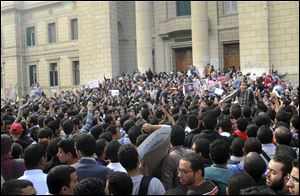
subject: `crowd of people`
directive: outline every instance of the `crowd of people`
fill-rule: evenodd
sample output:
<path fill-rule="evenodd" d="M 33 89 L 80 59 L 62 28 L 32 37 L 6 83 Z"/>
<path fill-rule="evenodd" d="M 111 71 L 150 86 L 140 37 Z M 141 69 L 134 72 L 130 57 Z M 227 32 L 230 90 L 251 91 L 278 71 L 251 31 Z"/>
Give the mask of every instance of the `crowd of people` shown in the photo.
<path fill-rule="evenodd" d="M 199 71 L 192 65 L 187 72 L 155 73 L 149 69 L 146 73 L 141 73 L 137 70 L 132 74 L 124 74 L 111 78 L 106 78 L 94 88 L 85 87 L 72 91 L 62 91 L 49 97 L 42 92 L 33 97 L 29 95 L 18 100 L 9 100 L 1 99 L 1 194 L 10 195 L 28 194 L 49 195 L 59 194 L 66 195 L 97 194 L 106 195 L 170 195 L 174 194 L 181 195 L 205 194 L 214 195 L 286 194 L 299 195 L 299 88 L 284 80 L 277 72 L 259 75 L 249 73 L 245 74 L 232 68 L 223 74 L 209 65 L 200 76 Z M 138 148 L 152 134 L 159 132 L 164 126 L 169 132 L 167 149 L 161 152 L 163 157 L 154 171 L 149 172 L 147 165 L 139 153 Z"/>

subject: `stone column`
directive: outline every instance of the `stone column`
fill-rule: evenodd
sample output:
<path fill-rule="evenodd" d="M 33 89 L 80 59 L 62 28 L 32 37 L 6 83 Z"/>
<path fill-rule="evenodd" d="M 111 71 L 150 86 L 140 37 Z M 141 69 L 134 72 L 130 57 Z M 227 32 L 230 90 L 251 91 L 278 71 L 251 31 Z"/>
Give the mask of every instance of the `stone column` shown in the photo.
<path fill-rule="evenodd" d="M 209 40 L 208 23 L 207 2 L 208 1 L 191 1 L 191 18 L 192 36 L 192 40 L 193 60 L 193 64 L 197 67 L 200 74 L 202 77 L 204 67 L 208 62 L 209 64 Z"/>
<path fill-rule="evenodd" d="M 152 52 L 152 33 L 151 28 L 150 7 L 150 2 L 148 1 L 137 1 L 135 2 L 136 22 L 136 33 L 137 55 L 137 67 L 141 73 L 145 73 L 150 67 L 153 71 Z"/>

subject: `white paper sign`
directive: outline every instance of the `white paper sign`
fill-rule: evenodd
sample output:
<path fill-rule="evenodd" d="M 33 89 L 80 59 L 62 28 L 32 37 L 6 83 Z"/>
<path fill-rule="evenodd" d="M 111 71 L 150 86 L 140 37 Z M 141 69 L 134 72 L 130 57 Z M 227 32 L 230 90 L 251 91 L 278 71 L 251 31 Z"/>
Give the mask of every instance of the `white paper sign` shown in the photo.
<path fill-rule="evenodd" d="M 214 93 L 221 96 L 222 95 L 224 90 L 219 88 L 216 88 Z"/>
<path fill-rule="evenodd" d="M 115 96 L 119 96 L 119 90 L 109 90 L 112 96 L 114 97 Z"/>
<path fill-rule="evenodd" d="M 96 81 L 91 81 L 88 83 L 88 87 L 92 89 L 93 88 L 98 88 L 99 87 L 99 83 L 97 79 Z"/>

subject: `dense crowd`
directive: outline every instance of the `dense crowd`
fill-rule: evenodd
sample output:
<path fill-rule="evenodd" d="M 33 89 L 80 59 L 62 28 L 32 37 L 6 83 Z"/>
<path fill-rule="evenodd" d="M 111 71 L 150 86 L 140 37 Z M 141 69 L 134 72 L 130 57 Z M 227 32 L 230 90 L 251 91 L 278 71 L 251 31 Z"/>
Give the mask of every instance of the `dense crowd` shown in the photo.
<path fill-rule="evenodd" d="M 48 97 L 43 91 L 15 100 L 1 99 L 1 194 L 67 194 L 115 194 L 121 195 L 206 194 L 230 194 L 299 194 L 299 142 L 298 138 L 299 126 L 299 87 L 294 87 L 276 72 L 259 75 L 237 71 L 233 67 L 223 74 L 212 66 L 206 65 L 201 78 L 198 70 L 192 65 L 187 72 L 155 73 L 149 69 L 145 74 L 135 70 L 133 74 L 124 74 L 111 78 L 105 78 L 94 87 L 85 86 L 73 91 L 62 91 Z M 148 168 L 152 163 L 141 158 L 139 147 L 150 140 L 146 139 L 152 134 L 158 133 L 163 128 L 168 131 L 167 146 L 157 143 L 161 160 L 157 157 L 158 166 L 152 170 Z"/>

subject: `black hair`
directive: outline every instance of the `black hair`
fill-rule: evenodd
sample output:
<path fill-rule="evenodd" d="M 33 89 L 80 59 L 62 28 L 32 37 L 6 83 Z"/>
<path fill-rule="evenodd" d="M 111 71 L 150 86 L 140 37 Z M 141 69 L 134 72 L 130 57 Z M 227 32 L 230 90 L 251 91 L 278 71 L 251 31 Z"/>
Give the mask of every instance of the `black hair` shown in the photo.
<path fill-rule="evenodd" d="M 291 172 L 292 168 L 292 163 L 294 159 L 290 155 L 283 153 L 275 153 L 275 154 L 272 160 L 275 162 L 278 162 L 283 164 L 283 167 L 281 169 L 283 176 L 283 177 L 288 175 Z"/>
<path fill-rule="evenodd" d="M 210 141 L 208 139 L 204 138 L 198 138 L 194 140 L 195 148 L 196 149 L 194 149 L 196 153 L 201 153 L 204 158 L 206 159 L 210 159 L 209 154 L 209 147 Z"/>
<path fill-rule="evenodd" d="M 232 125 L 230 119 L 226 117 L 222 118 L 218 123 L 218 126 L 221 127 L 223 132 L 230 132 L 232 127 Z"/>
<path fill-rule="evenodd" d="M 22 179 L 12 179 L 4 182 L 1 189 L 1 195 L 21 195 L 23 193 L 22 190 L 30 186 L 33 187 L 34 187 L 32 182 L 28 180 Z"/>
<path fill-rule="evenodd" d="M 62 127 L 62 128 L 66 135 L 67 135 L 71 134 L 73 130 L 75 125 L 73 121 L 71 120 L 67 120 L 63 122 Z"/>
<path fill-rule="evenodd" d="M 238 130 L 242 131 L 240 132 L 245 132 L 248 124 L 248 122 L 245 118 L 241 117 L 237 119 L 237 126 Z"/>
<path fill-rule="evenodd" d="M 42 145 L 38 144 L 31 144 L 25 149 L 24 154 L 25 165 L 28 170 L 32 169 L 36 169 L 36 168 L 40 162 L 43 157 L 47 158 L 46 157 L 46 151 L 44 147 Z"/>
<path fill-rule="evenodd" d="M 173 127 L 172 125 L 170 136 L 170 141 L 173 147 L 174 146 L 179 146 L 184 144 L 185 138 L 185 133 L 184 128 L 178 125 L 174 125 Z"/>
<path fill-rule="evenodd" d="M 102 179 L 97 178 L 89 177 L 91 178 L 86 178 L 80 181 L 75 187 L 74 194 L 77 195 L 105 195 L 104 188 L 104 186 L 101 180 Z"/>
<path fill-rule="evenodd" d="M 129 144 L 125 144 L 121 146 L 118 151 L 118 155 L 119 161 L 124 168 L 128 171 L 135 169 L 137 166 L 138 168 L 139 158 L 138 160 L 139 155 L 136 149 L 133 145 Z"/>
<path fill-rule="evenodd" d="M 76 149 L 82 152 L 84 156 L 91 156 L 95 153 L 96 149 L 96 141 L 94 137 L 92 135 L 88 134 L 81 134 L 75 139 L 75 143 Z"/>
<path fill-rule="evenodd" d="M 243 157 L 243 150 L 244 144 L 244 140 L 239 137 L 236 137 L 232 142 L 230 148 L 231 154 L 237 157 Z"/>
<path fill-rule="evenodd" d="M 186 161 L 187 161 L 191 163 L 191 169 L 195 172 L 200 169 L 202 172 L 202 177 L 206 176 L 205 175 L 204 170 L 204 161 L 203 157 L 200 154 L 192 152 L 190 153 L 189 153 L 185 155 L 180 159 Z"/>
<path fill-rule="evenodd" d="M 107 159 L 108 159 L 113 163 L 119 162 L 118 159 L 118 151 L 121 145 L 118 141 L 116 141 L 113 140 L 109 142 L 105 147 L 104 151 Z"/>
<path fill-rule="evenodd" d="M 138 136 L 142 134 L 141 128 L 138 128 L 140 127 L 135 125 L 131 127 L 130 128 L 128 131 L 128 136 L 130 140 L 133 145 L 136 145 L 136 140 Z"/>
<path fill-rule="evenodd" d="M 107 178 L 109 195 L 113 194 L 114 195 L 132 195 L 133 183 L 130 176 L 126 173 L 118 171 L 116 171 L 114 172 L 109 173 Z"/>
<path fill-rule="evenodd" d="M 249 137 L 257 137 L 257 135 L 258 127 L 254 124 L 248 124 L 247 128 L 246 129 L 246 133 L 248 136 Z"/>
<path fill-rule="evenodd" d="M 243 189 L 240 190 L 240 195 L 277 195 L 272 189 L 266 186 L 254 186 L 250 187 Z"/>
<path fill-rule="evenodd" d="M 187 119 L 187 125 L 188 125 L 190 129 L 194 129 L 198 128 L 198 120 L 197 116 L 193 115 L 189 115 Z"/>
<path fill-rule="evenodd" d="M 216 164 L 226 164 L 230 157 L 230 148 L 227 142 L 223 139 L 217 139 L 210 143 L 210 153 L 212 161 Z"/>
<path fill-rule="evenodd" d="M 259 139 L 252 137 L 251 138 L 247 138 L 249 139 L 244 143 L 244 150 L 245 154 L 248 154 L 250 152 L 258 152 L 256 153 L 261 154 L 262 150 L 262 145 Z"/>
<path fill-rule="evenodd" d="M 246 173 L 243 171 L 235 173 L 233 175 L 229 176 L 228 181 L 228 191 L 229 195 L 239 195 L 240 190 L 244 188 L 250 187 L 255 185 L 255 183 L 253 179 Z"/>
<path fill-rule="evenodd" d="M 257 137 L 261 142 L 263 144 L 273 143 L 272 142 L 273 137 L 273 133 L 272 131 L 268 126 L 264 125 L 263 125 L 258 128 Z"/>
<path fill-rule="evenodd" d="M 63 150 L 65 154 L 70 153 L 71 153 L 71 154 L 73 158 L 77 158 L 76 149 L 75 151 L 74 144 L 74 140 L 72 139 L 64 139 L 66 140 L 62 140 L 58 143 L 58 147 L 62 149 Z"/>
<path fill-rule="evenodd" d="M 97 139 L 96 142 L 96 150 L 95 152 L 98 157 L 99 157 L 103 154 L 105 147 L 107 144 L 108 143 L 106 139 L 102 138 L 103 139 Z"/>
<path fill-rule="evenodd" d="M 258 153 L 254 152 L 249 152 L 245 158 L 244 163 L 244 170 L 257 182 L 259 182 L 263 175 L 266 169 L 266 163 L 262 157 Z"/>
<path fill-rule="evenodd" d="M 274 135 L 277 143 L 280 144 L 290 145 L 292 139 L 292 135 L 291 131 L 287 128 L 283 126 L 281 126 L 277 128 L 276 127 Z"/>
<path fill-rule="evenodd" d="M 49 191 L 50 194 L 60 194 L 61 189 L 65 186 L 69 187 L 71 179 L 71 174 L 75 172 L 76 172 L 75 168 L 71 166 L 65 165 L 54 166 L 48 173 L 47 178 L 47 184 Z"/>
<path fill-rule="evenodd" d="M 111 132 L 104 132 L 100 134 L 98 138 L 99 139 L 104 139 L 108 142 L 112 141 L 113 138 Z"/>
<path fill-rule="evenodd" d="M 8 153 L 11 149 L 11 148 L 13 141 L 11 137 L 9 135 L 5 134 L 1 134 L 1 156 L 2 156 Z"/>
<path fill-rule="evenodd" d="M 90 134 L 94 136 L 95 139 L 98 139 L 99 135 L 103 133 L 103 129 L 101 125 L 97 125 L 93 126 L 90 130 Z"/>

